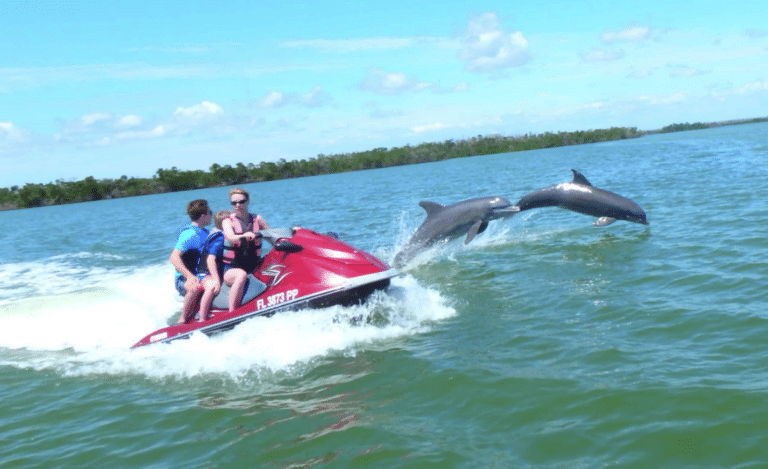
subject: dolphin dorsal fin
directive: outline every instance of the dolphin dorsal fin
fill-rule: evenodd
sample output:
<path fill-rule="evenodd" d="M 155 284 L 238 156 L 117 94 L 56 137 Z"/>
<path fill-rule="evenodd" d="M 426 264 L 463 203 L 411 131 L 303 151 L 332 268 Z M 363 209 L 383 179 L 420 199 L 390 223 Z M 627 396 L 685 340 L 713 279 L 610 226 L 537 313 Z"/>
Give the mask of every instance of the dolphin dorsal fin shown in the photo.
<path fill-rule="evenodd" d="M 418 204 L 423 208 L 424 208 L 427 213 L 428 217 L 442 210 L 445 206 L 441 204 L 435 202 L 427 201 L 422 201 Z"/>
<path fill-rule="evenodd" d="M 592 186 L 592 184 L 587 180 L 585 176 L 578 171 L 574 169 L 570 169 L 574 174 L 573 183 L 580 184 L 588 186 Z"/>

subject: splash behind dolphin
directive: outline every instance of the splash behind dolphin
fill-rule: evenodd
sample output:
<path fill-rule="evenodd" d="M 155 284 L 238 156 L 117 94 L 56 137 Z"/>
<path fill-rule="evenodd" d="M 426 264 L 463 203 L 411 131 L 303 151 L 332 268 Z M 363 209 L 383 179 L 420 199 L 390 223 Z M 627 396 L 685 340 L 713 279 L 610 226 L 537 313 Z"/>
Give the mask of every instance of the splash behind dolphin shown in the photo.
<path fill-rule="evenodd" d="M 648 225 L 645 213 L 641 207 L 631 200 L 612 192 L 594 187 L 580 172 L 573 169 L 574 177 L 572 182 L 555 185 L 534 191 L 521 198 L 516 204 L 520 211 L 543 207 L 550 207 L 554 206 L 597 217 L 599 219 L 592 224 L 596 226 L 606 226 L 618 220 L 623 220 Z"/>
<path fill-rule="evenodd" d="M 423 201 L 418 204 L 428 213 L 426 219 L 406 244 L 405 248 L 395 256 L 395 266 L 402 265 L 407 262 L 420 250 L 428 247 L 437 242 L 462 236 L 466 233 L 465 245 L 470 242 L 478 234 L 483 232 L 487 227 L 489 221 L 501 218 L 508 218 L 518 212 L 519 208 L 512 205 L 507 199 L 500 197 L 484 197 L 462 201 L 449 206 L 429 201 Z"/>

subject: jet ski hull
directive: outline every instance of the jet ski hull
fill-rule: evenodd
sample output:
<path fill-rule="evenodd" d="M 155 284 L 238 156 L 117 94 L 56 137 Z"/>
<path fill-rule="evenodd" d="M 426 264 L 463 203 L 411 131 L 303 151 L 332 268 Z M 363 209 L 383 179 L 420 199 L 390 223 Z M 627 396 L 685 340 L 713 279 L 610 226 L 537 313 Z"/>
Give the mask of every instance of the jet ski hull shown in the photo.
<path fill-rule="evenodd" d="M 229 330 L 248 319 L 261 316 L 268 317 L 280 312 L 309 308 L 319 308 L 337 305 L 347 306 L 360 303 L 377 290 L 387 289 L 392 277 L 399 275 L 398 271 L 368 253 L 357 249 L 330 236 L 303 229 L 287 230 L 293 235 L 289 238 L 274 236 L 264 238 L 275 245 L 265 257 L 261 265 L 249 278 L 251 283 L 262 283 L 261 293 L 252 298 L 244 298 L 245 302 L 232 312 L 224 309 L 212 309 L 208 320 L 203 322 L 195 321 L 184 324 L 175 324 L 150 333 L 135 344 L 134 348 L 156 343 L 164 343 L 187 338 L 196 332 L 212 335 Z"/>

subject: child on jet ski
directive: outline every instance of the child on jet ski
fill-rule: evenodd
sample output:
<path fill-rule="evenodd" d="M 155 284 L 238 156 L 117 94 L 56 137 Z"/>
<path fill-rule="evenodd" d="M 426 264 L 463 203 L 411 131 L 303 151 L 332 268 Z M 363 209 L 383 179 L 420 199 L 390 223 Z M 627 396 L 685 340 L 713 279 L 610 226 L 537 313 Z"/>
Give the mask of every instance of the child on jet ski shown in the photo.
<path fill-rule="evenodd" d="M 231 216 L 233 212 L 228 210 L 221 210 L 216 212 L 214 219 L 215 228 L 209 235 L 204 245 L 200 268 L 201 272 L 209 274 L 203 280 L 204 292 L 200 302 L 199 319 L 200 323 L 206 321 L 214 298 L 221 290 L 221 283 L 223 279 L 224 271 L 224 244 L 225 240 L 222 228 L 222 224 L 223 220 Z"/>

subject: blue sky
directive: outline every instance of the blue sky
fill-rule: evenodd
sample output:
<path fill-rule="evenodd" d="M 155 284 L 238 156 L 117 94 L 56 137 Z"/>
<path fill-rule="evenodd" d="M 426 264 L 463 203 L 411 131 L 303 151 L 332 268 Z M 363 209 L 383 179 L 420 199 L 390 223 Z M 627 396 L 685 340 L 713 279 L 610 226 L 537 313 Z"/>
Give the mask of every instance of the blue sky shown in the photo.
<path fill-rule="evenodd" d="M 0 187 L 87 178 L 151 177 L 158 168 L 207 169 L 212 165 L 307 159 L 317 156 L 495 134 L 510 135 L 628 126 L 648 130 L 679 122 L 705 122 L 768 116 L 768 10 L 762 1 L 562 1 L 388 2 L 314 1 L 310 2 L 80 1 L 5 1 L 0 9 Z"/>

